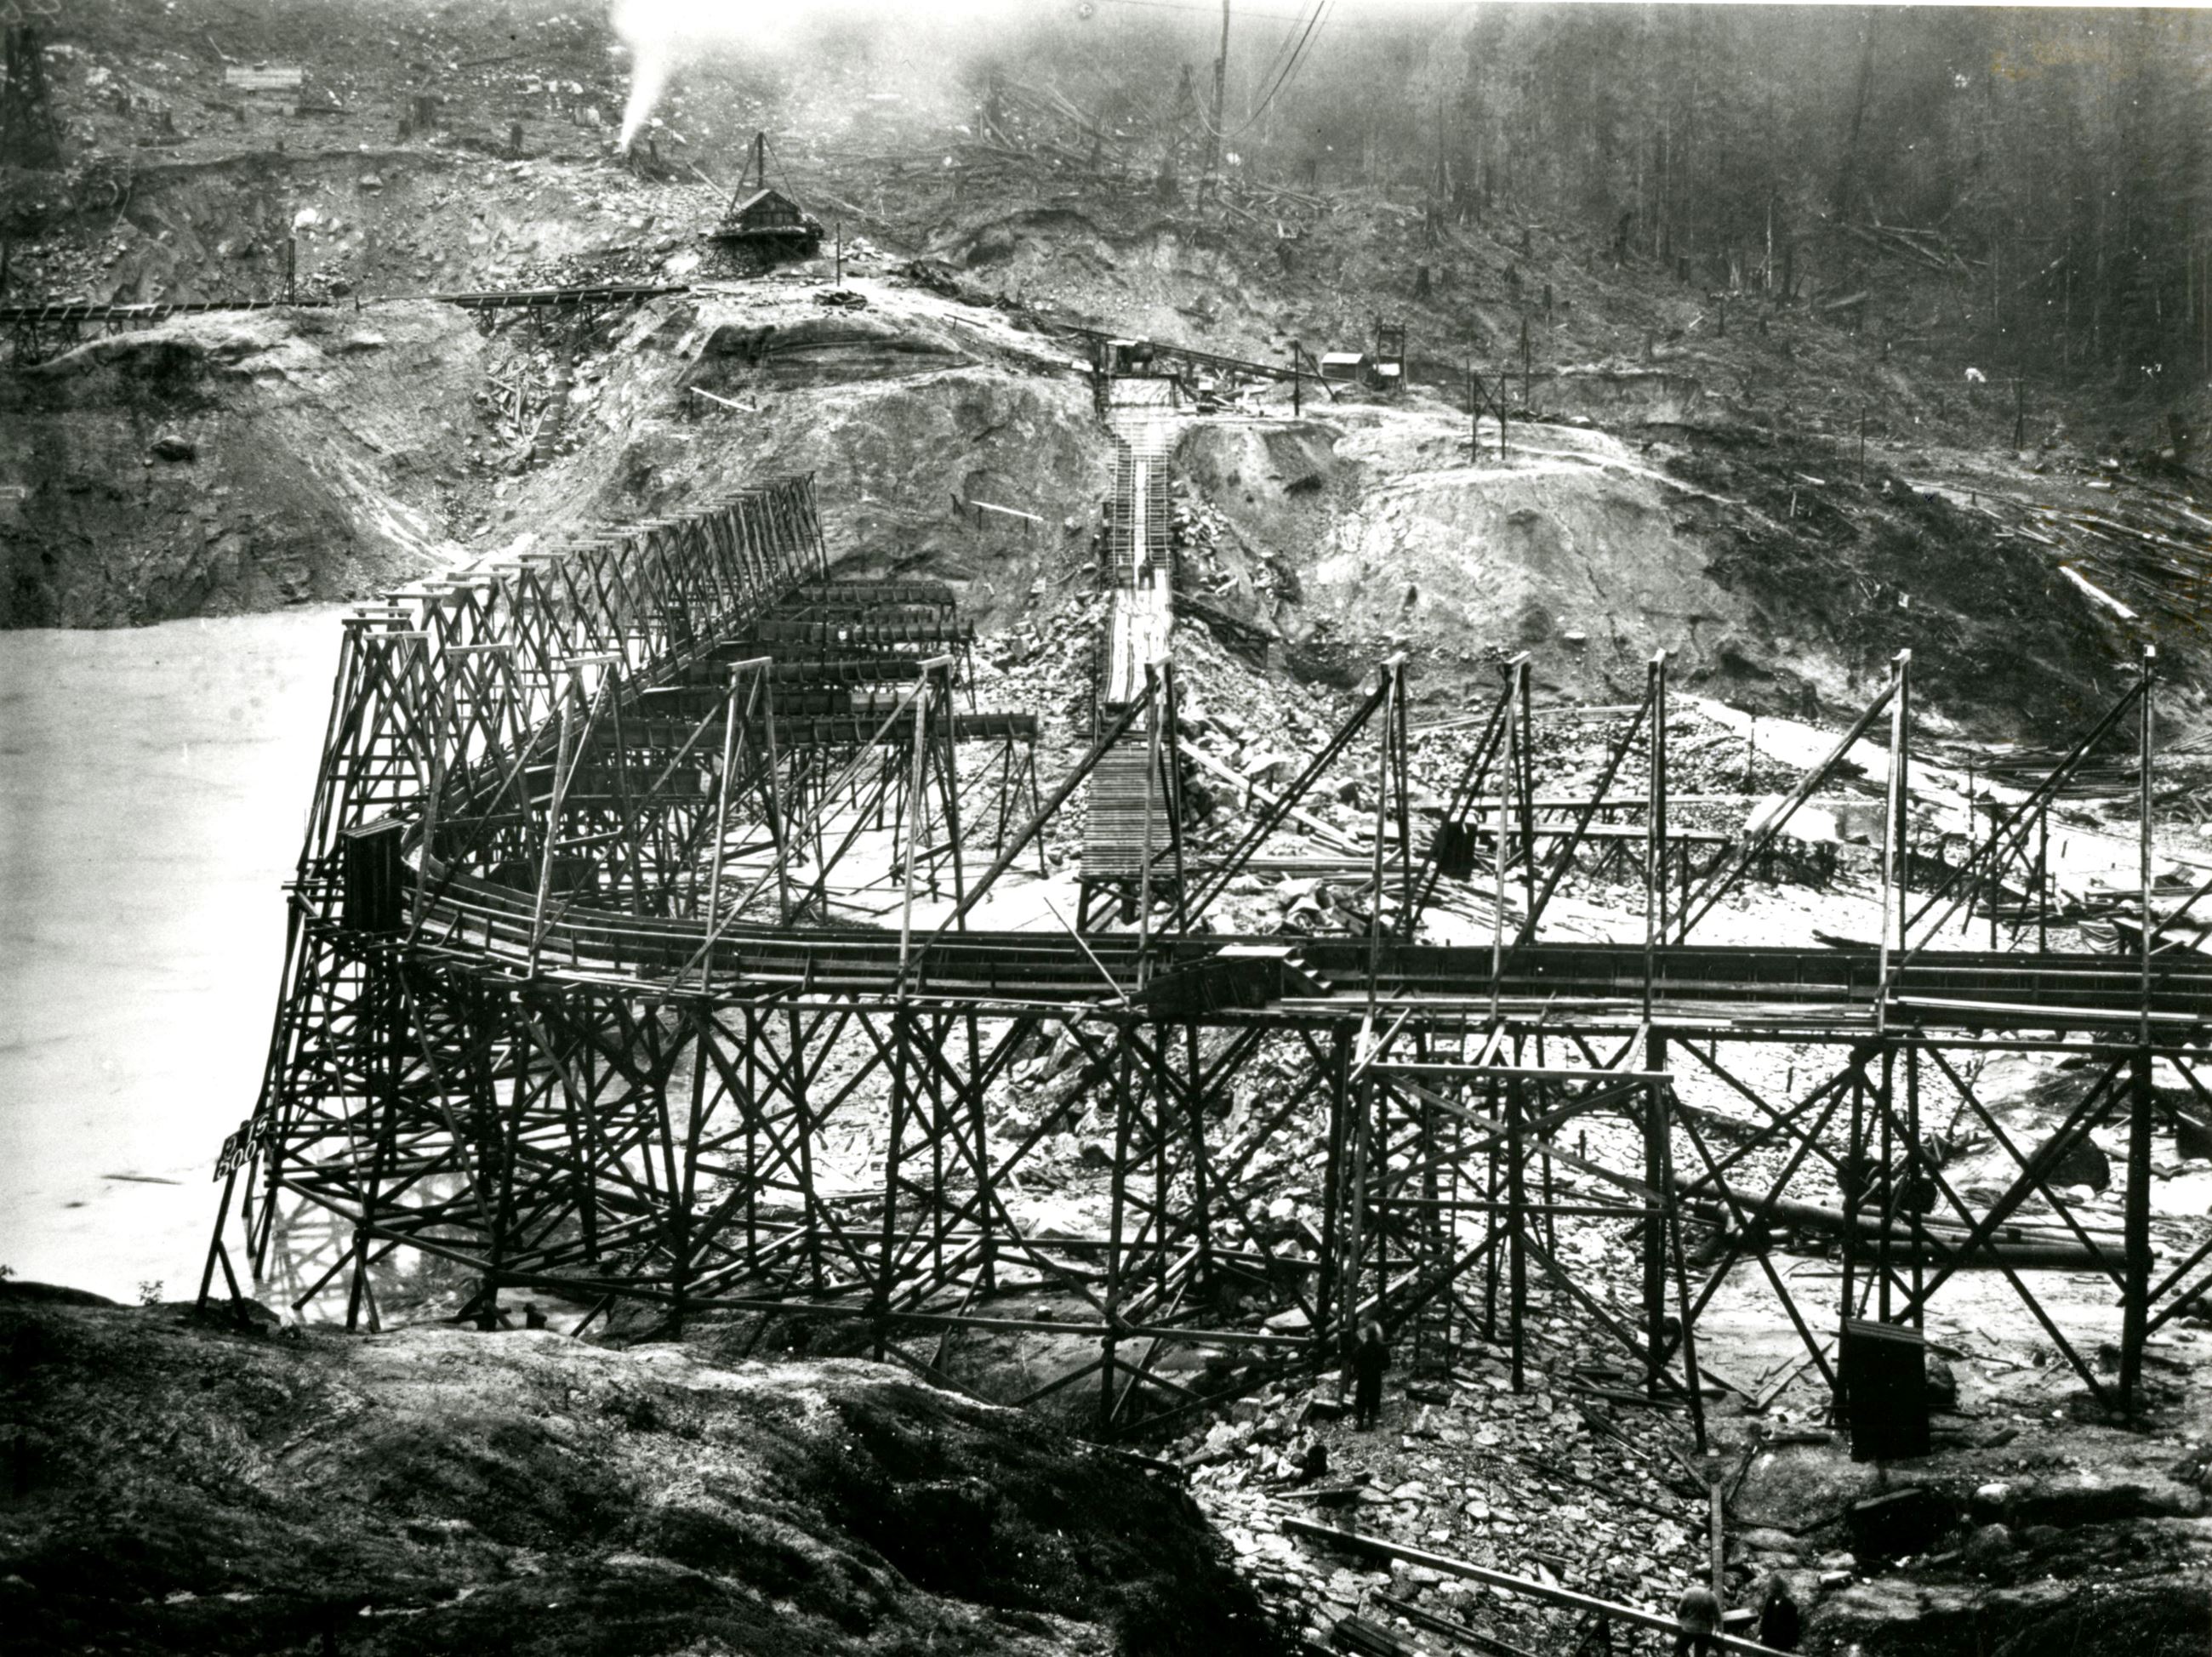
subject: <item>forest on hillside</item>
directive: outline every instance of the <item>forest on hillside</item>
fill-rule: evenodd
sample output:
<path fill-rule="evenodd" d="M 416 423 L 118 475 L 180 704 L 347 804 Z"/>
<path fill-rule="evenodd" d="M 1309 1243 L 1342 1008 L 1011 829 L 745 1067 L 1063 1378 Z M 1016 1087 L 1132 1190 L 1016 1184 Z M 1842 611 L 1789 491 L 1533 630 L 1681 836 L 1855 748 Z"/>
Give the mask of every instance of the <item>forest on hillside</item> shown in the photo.
<path fill-rule="evenodd" d="M 1923 268 L 1945 296 L 1936 314 L 1884 319 L 1885 332 L 1932 326 L 1973 343 L 1994 372 L 2098 380 L 2108 391 L 2171 400 L 2212 373 L 2212 205 L 2205 131 L 2212 20 L 2197 10 L 1548 4 L 1361 6 L 1340 0 L 1231 4 L 1219 125 L 1213 116 L 1222 14 L 1198 0 L 1102 0 L 1037 13 L 1020 41 L 976 58 L 968 78 L 981 99 L 999 76 L 1049 80 L 1097 118 L 1131 156 L 1190 182 L 1214 160 L 1231 175 L 1307 188 L 1361 183 L 1427 200 L 1455 222 L 1537 221 L 1582 234 L 1617 261 L 1652 263 L 1704 288 L 1754 290 L 1783 302 L 1838 297 L 1837 273 L 1884 256 Z"/>

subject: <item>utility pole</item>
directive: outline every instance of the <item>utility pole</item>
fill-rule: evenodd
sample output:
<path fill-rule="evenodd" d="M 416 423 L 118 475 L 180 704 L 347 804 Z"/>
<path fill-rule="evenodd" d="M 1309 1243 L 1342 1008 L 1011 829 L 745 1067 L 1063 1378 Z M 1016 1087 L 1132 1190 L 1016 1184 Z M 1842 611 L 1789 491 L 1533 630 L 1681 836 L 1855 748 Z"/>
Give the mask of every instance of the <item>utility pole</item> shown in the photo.
<path fill-rule="evenodd" d="M 1212 122 L 1208 138 L 1208 160 L 1202 189 L 1218 187 L 1223 138 L 1225 129 L 1225 81 L 1231 13 L 1231 0 L 1222 0 L 1222 25 L 1219 47 L 1214 67 Z"/>

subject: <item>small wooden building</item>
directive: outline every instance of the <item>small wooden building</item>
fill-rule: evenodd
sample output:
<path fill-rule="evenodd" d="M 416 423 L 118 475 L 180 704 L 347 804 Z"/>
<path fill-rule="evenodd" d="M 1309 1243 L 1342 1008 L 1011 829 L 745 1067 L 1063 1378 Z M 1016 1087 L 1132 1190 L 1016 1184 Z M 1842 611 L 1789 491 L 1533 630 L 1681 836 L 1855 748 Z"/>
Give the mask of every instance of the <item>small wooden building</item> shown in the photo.
<path fill-rule="evenodd" d="M 823 228 L 788 197 L 774 188 L 763 186 L 743 194 L 733 201 L 712 237 L 713 240 L 769 255 L 796 253 L 811 255 L 818 247 Z"/>

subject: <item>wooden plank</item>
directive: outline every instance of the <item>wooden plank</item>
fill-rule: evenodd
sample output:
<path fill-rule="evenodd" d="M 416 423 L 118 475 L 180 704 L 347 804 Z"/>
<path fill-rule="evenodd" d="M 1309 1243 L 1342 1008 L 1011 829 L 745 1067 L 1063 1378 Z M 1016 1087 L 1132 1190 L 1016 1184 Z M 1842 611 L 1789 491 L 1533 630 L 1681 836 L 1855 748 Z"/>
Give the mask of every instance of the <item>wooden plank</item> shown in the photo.
<path fill-rule="evenodd" d="M 304 70 L 301 67 L 272 65 L 258 67 L 234 65 L 224 70 L 223 82 L 227 88 L 249 92 L 294 90 L 301 87 L 305 79 Z"/>
<path fill-rule="evenodd" d="M 1401 1560 L 1543 1602 L 1601 1617 L 1613 1622 L 1674 1634 L 1677 1629 L 1674 1618 L 1565 1588 L 1514 1575 L 1456 1558 L 1316 1523 L 1297 1515 L 1285 1515 L 1281 1521 L 1285 1532 L 1330 1543 L 1353 1552 L 1366 1552 Z M 1717 1631 L 1712 1641 L 1720 1648 L 1753 1657 L 1784 1657 L 1769 1648 L 1739 1636 Z"/>

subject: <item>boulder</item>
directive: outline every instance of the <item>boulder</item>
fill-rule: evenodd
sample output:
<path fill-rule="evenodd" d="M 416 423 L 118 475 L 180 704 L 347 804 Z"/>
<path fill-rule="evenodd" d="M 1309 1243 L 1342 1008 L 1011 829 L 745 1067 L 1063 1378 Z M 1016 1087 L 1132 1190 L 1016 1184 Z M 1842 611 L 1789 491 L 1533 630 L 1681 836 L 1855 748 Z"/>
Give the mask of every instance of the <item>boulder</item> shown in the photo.
<path fill-rule="evenodd" d="M 1962 1551 L 1963 1562 L 1968 1569 L 1985 1576 L 2000 1577 L 2009 1574 L 2018 1548 L 2011 1530 L 2001 1522 L 1981 1526 L 1970 1535 Z"/>

